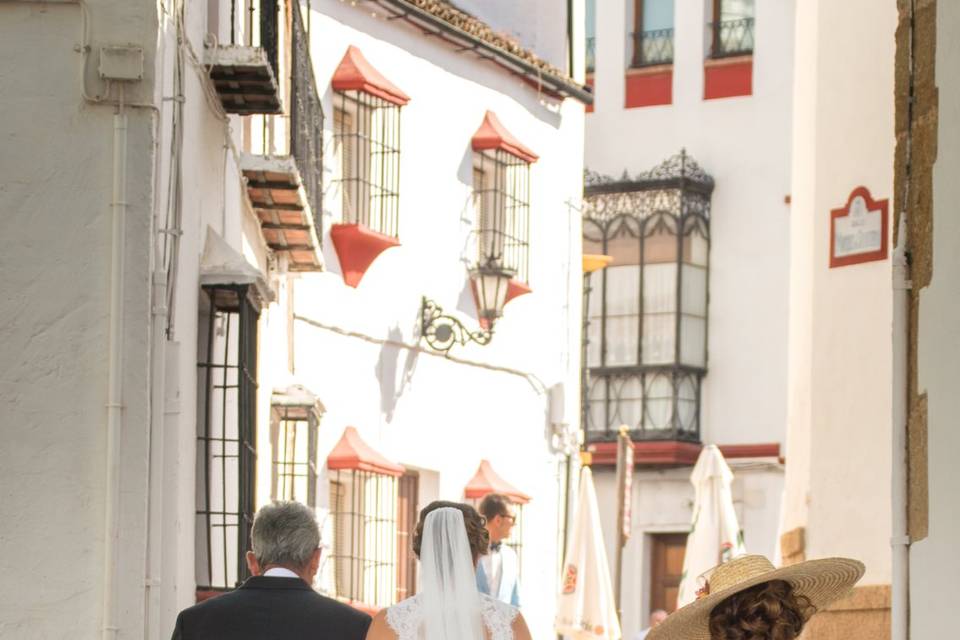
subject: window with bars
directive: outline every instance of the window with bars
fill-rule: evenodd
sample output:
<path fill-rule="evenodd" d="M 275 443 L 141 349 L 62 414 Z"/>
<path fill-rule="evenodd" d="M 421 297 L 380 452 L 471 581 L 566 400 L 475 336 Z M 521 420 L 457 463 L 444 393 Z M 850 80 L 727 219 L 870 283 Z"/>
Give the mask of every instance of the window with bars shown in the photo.
<path fill-rule="evenodd" d="M 530 187 L 530 163 L 502 149 L 474 151 L 473 182 L 473 200 L 477 223 L 478 249 L 478 264 L 483 265 L 495 265 L 514 272 L 517 280 L 525 283 L 529 281 Z"/>
<path fill-rule="evenodd" d="M 334 539 L 332 559 L 336 596 L 377 608 L 390 606 L 397 601 L 398 589 L 397 567 L 398 563 L 398 479 L 392 476 L 359 470 L 336 470 L 330 481 L 330 516 L 333 520 Z"/>
<path fill-rule="evenodd" d="M 273 451 L 271 500 L 298 501 L 313 509 L 317 506 L 316 493 L 318 474 L 317 438 L 320 413 L 315 402 L 304 402 L 284 394 L 274 394 L 271 416 L 271 440 Z"/>
<path fill-rule="evenodd" d="M 754 0 L 713 0 L 713 6 L 712 10 L 713 20 L 709 26 L 711 34 L 711 56 L 715 58 L 751 54 L 754 48 Z"/>
<path fill-rule="evenodd" d="M 257 358 L 257 327 L 259 311 L 250 298 L 247 286 L 218 285 L 204 287 L 201 298 L 198 340 L 197 499 L 196 522 L 196 580 L 199 589 L 225 590 L 233 588 L 249 576 L 244 555 L 248 551 L 255 504 Z"/>
<path fill-rule="evenodd" d="M 359 91 L 342 91 L 335 94 L 334 126 L 334 148 L 335 160 L 340 172 L 338 181 L 343 212 L 343 223 L 360 224 L 376 232 L 396 238 L 399 230 L 400 111 L 400 106 L 367 93 Z"/>
<path fill-rule="evenodd" d="M 672 63 L 674 54 L 674 0 L 633 0 L 633 22 L 631 67 L 639 67 Z"/>

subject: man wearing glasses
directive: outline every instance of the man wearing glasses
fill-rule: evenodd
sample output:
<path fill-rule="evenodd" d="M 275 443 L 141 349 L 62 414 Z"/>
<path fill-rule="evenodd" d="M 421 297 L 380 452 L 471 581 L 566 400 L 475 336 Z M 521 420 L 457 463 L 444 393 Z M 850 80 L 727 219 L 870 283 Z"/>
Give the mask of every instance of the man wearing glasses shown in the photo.
<path fill-rule="evenodd" d="M 489 533 L 490 541 L 489 553 L 481 557 L 477 567 L 477 583 L 480 591 L 497 599 L 517 607 L 520 607 L 519 562 L 515 551 L 502 542 L 509 538 L 516 521 L 514 507 L 508 498 L 499 494 L 489 494 L 481 502 L 479 510 L 486 520 L 486 527 Z"/>

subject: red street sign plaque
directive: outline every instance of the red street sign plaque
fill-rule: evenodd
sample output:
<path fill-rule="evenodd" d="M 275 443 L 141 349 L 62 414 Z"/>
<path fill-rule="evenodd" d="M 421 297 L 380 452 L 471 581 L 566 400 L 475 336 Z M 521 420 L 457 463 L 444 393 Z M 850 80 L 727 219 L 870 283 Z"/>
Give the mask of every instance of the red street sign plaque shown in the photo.
<path fill-rule="evenodd" d="M 873 200 L 868 189 L 861 186 L 854 189 L 848 199 L 846 207 L 831 210 L 830 245 L 830 268 L 886 259 L 888 255 L 888 200 Z"/>

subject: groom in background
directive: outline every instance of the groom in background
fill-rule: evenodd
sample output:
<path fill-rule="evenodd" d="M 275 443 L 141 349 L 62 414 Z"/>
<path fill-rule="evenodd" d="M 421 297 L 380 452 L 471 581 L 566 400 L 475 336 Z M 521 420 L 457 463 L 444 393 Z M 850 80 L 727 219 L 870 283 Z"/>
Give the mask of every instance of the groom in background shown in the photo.
<path fill-rule="evenodd" d="M 507 497 L 499 494 L 488 494 L 482 501 L 479 507 L 480 514 L 486 519 L 486 526 L 490 539 L 490 549 L 488 554 L 481 557 L 477 567 L 477 584 L 480 591 L 497 599 L 517 607 L 520 607 L 519 586 L 519 562 L 515 551 L 503 543 L 509 536 L 516 523 L 516 515 L 512 504 Z"/>
<path fill-rule="evenodd" d="M 182 611 L 177 619 L 172 640 L 262 640 L 281 637 L 287 640 L 364 640 L 371 621 L 370 616 L 340 602 L 320 595 L 311 586 L 319 566 L 320 556 L 320 532 L 312 510 L 297 502 L 276 502 L 260 509 L 255 518 L 252 530 L 252 551 L 247 552 L 247 563 L 252 576 L 236 589 Z"/>

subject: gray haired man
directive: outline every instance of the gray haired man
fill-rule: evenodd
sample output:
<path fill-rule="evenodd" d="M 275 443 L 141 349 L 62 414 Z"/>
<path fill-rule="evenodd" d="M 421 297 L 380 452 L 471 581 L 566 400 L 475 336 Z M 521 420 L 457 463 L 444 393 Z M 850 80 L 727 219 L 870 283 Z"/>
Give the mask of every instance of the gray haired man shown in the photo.
<path fill-rule="evenodd" d="M 246 558 L 252 576 L 237 589 L 184 610 L 178 616 L 172 640 L 259 640 L 277 638 L 292 640 L 363 640 L 371 621 L 369 615 L 316 593 L 311 586 L 320 562 L 320 533 L 312 511 L 297 502 L 276 502 L 262 508 L 255 517 L 252 533 L 252 551 L 248 551 Z"/>

